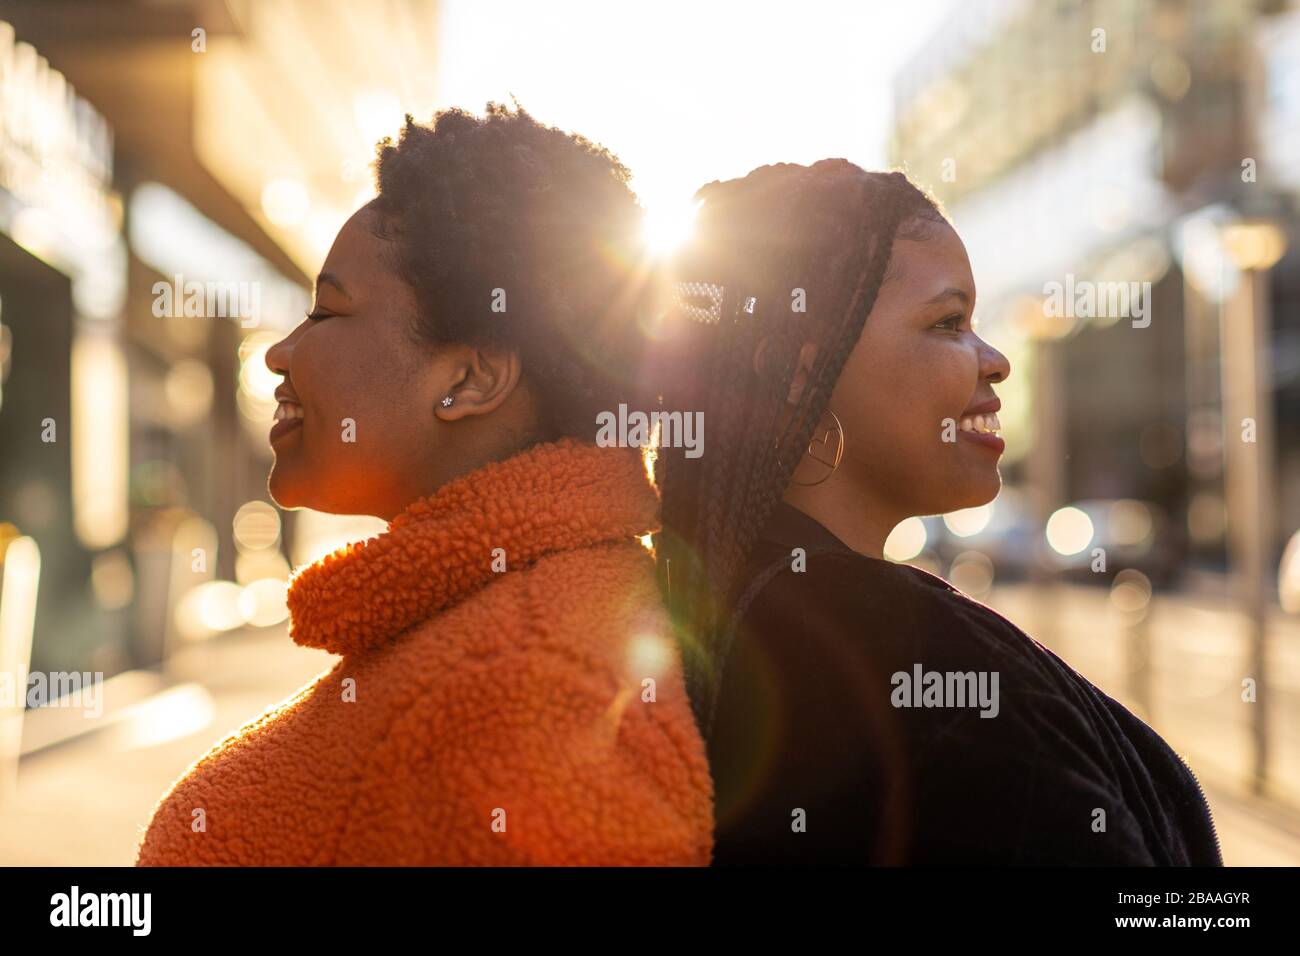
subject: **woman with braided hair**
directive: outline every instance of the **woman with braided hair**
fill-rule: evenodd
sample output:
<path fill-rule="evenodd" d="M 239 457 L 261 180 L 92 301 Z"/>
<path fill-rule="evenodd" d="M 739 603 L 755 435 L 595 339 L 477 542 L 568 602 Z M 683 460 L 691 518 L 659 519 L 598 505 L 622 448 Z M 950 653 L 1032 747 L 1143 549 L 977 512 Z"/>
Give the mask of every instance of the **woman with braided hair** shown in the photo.
<path fill-rule="evenodd" d="M 716 790 L 715 865 L 771 863 L 1222 865 L 1209 809 L 1190 770 L 1152 729 L 1003 617 L 927 572 L 883 559 L 890 529 L 909 516 L 939 514 L 988 503 L 1000 489 L 996 385 L 1011 373 L 1006 358 L 976 335 L 972 322 L 976 291 L 964 245 L 936 204 L 899 173 L 867 172 L 841 159 L 810 165 L 776 164 L 700 190 L 696 232 L 671 265 L 675 303 L 668 309 L 652 381 L 664 409 L 702 412 L 708 441 L 696 459 L 673 447 L 659 447 L 654 472 L 662 495 L 662 529 L 655 539 L 660 583 L 682 647 L 694 712 L 706 739 Z"/>

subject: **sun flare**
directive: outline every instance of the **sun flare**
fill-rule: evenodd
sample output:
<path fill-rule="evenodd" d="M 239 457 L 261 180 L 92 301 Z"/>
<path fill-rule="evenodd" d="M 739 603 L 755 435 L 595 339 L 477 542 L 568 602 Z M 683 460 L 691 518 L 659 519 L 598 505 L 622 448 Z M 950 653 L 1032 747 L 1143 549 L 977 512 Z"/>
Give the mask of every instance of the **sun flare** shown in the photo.
<path fill-rule="evenodd" d="M 660 256 L 670 253 L 687 239 L 691 235 L 694 225 L 696 212 L 699 204 L 695 202 L 668 202 L 653 204 L 646 212 L 644 223 L 644 238 L 651 254 Z"/>

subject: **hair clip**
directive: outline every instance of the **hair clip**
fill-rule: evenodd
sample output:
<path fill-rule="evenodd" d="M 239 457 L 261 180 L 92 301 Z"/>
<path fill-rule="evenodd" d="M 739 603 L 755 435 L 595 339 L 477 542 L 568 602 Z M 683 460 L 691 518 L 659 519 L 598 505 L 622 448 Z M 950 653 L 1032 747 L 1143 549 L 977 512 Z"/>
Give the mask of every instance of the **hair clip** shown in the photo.
<path fill-rule="evenodd" d="M 718 324 L 722 318 L 722 304 L 724 300 L 724 286 L 718 284 L 705 282 L 678 282 L 673 284 L 677 307 L 688 319 L 705 324 Z M 756 297 L 750 296 L 744 300 L 743 311 L 748 314 L 754 314 L 756 307 Z"/>
<path fill-rule="evenodd" d="M 715 324 L 721 321 L 721 308 L 724 292 L 724 286 L 705 282 L 678 282 L 673 285 L 677 306 L 688 319 L 705 324 Z"/>

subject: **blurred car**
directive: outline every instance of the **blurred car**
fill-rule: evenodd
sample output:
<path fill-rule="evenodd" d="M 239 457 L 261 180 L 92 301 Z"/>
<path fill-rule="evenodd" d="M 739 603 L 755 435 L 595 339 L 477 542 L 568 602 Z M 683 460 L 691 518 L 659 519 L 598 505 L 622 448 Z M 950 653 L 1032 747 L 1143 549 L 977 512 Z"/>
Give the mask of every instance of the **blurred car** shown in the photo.
<path fill-rule="evenodd" d="M 917 559 L 936 566 L 942 575 L 950 577 L 956 563 L 979 555 L 986 558 L 998 583 L 1025 580 L 1036 562 L 1075 583 L 1109 585 L 1122 569 L 1140 570 L 1158 588 L 1171 585 L 1181 570 L 1180 552 L 1174 526 L 1159 504 L 1135 499 L 1089 499 L 1076 501 L 1055 511 L 1045 527 L 1032 511 L 1030 500 L 1023 491 L 1007 487 L 991 504 L 947 515 L 922 518 L 925 529 L 925 548 Z"/>

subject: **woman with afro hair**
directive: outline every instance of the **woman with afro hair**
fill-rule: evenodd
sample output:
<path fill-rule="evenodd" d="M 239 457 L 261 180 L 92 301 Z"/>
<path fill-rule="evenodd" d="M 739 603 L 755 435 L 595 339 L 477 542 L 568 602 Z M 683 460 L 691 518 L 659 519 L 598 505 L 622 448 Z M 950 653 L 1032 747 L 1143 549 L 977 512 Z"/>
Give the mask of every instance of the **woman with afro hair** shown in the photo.
<path fill-rule="evenodd" d="M 160 800 L 139 848 L 138 865 L 708 865 L 712 838 L 712 783 L 644 537 L 656 528 L 658 501 L 638 448 L 596 446 L 597 416 L 618 408 L 638 357 L 641 213 L 624 166 L 604 148 L 491 102 L 482 118 L 451 108 L 379 145 L 376 197 L 343 225 L 321 269 L 310 314 L 266 355 L 269 368 L 283 377 L 270 441 L 276 455 L 268 489 L 279 506 L 383 517 L 387 530 L 296 571 L 288 592 L 292 640 L 338 654 L 336 665 L 290 698 L 218 742 Z"/>

